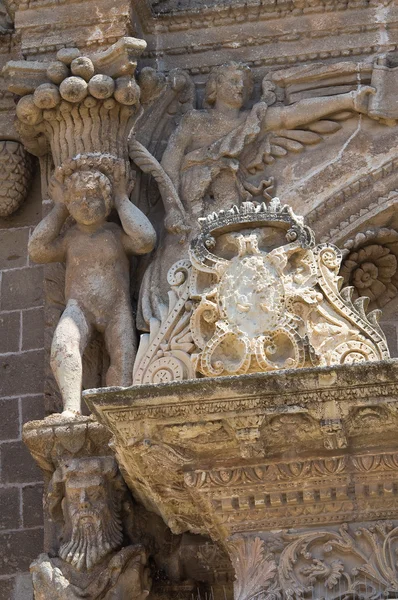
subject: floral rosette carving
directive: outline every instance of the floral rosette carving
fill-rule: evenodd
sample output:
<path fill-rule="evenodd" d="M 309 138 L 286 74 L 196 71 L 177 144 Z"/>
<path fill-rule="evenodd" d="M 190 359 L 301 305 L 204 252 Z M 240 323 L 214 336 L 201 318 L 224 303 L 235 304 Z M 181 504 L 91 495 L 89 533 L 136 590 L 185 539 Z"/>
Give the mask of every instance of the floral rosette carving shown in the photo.
<path fill-rule="evenodd" d="M 390 300 L 396 296 L 398 289 L 397 257 L 398 251 L 398 232 L 391 228 L 369 229 L 364 233 L 357 234 L 355 238 L 347 241 L 345 247 L 348 252 L 342 265 L 340 274 L 344 279 L 344 283 L 353 286 L 355 290 L 354 297 L 364 296 L 369 298 L 371 306 L 380 308 L 386 305 Z"/>

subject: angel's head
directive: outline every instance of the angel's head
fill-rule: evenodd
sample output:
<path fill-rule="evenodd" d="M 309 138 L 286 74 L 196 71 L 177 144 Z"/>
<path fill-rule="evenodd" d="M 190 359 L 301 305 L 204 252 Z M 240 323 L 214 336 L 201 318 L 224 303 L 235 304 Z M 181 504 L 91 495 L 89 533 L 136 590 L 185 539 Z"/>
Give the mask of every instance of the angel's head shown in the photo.
<path fill-rule="evenodd" d="M 77 171 L 65 179 L 65 203 L 71 215 L 79 223 L 86 225 L 90 225 L 99 224 L 106 220 L 110 213 L 112 208 L 112 188 L 110 180 L 102 173 L 98 171 Z"/>
<path fill-rule="evenodd" d="M 218 101 L 235 108 L 242 108 L 250 97 L 252 93 L 254 84 L 252 71 L 248 66 L 235 62 L 230 62 L 213 69 L 210 74 L 206 84 L 205 95 L 205 104 L 212 107 Z"/>

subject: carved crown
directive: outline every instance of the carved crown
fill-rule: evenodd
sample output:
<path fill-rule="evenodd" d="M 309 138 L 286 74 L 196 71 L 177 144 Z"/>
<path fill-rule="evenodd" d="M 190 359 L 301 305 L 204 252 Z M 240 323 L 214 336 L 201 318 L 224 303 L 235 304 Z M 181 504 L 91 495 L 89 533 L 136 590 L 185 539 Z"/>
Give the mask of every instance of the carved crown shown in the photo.
<path fill-rule="evenodd" d="M 201 232 L 191 245 L 192 249 L 197 249 L 202 245 L 210 250 L 214 243 L 213 234 L 226 233 L 233 230 L 238 224 L 241 229 L 245 224 L 249 228 L 272 226 L 286 231 L 286 241 L 291 242 L 297 242 L 304 248 L 312 248 L 315 244 L 315 237 L 313 231 L 305 225 L 302 217 L 296 215 L 290 206 L 281 204 L 279 198 L 275 197 L 269 203 L 243 202 L 240 207 L 235 205 L 230 209 L 211 213 L 206 217 L 198 219 Z"/>

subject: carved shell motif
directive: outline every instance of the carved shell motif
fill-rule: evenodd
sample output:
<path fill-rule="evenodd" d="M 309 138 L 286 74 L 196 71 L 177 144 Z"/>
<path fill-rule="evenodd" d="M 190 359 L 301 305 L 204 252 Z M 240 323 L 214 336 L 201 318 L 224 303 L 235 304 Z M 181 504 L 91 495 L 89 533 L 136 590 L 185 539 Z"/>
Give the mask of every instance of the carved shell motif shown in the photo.
<path fill-rule="evenodd" d="M 21 143 L 14 141 L 2 141 L 0 144 L 0 217 L 7 217 L 16 211 L 22 204 L 26 198 L 31 180 L 32 174 L 32 160 L 30 155 L 26 152 Z"/>

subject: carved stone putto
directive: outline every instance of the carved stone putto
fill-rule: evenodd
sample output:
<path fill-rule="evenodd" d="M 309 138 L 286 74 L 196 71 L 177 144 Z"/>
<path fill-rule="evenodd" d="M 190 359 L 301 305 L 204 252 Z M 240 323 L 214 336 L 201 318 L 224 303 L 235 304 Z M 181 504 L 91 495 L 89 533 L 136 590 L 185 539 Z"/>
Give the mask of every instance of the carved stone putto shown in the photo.
<path fill-rule="evenodd" d="M 314 234 L 288 206 L 281 206 L 276 197 L 268 205 L 244 202 L 242 206 L 212 214 L 200 220 L 201 233 L 190 244 L 190 261 L 178 261 L 169 272 L 168 279 L 171 287 L 169 311 L 158 329 L 143 337 L 134 372 L 134 384 L 186 379 L 203 375 L 209 377 L 309 366 L 340 364 L 388 358 L 389 354 L 383 333 L 378 325 L 379 312 L 365 313 L 363 297 L 352 302 L 352 288 L 341 289 L 342 279 L 338 275 L 342 254 L 334 245 L 314 245 Z"/>
<path fill-rule="evenodd" d="M 38 263 L 64 262 L 66 266 L 65 281 L 65 309 L 55 330 L 51 350 L 51 366 L 62 396 L 64 411 L 69 414 L 81 413 L 82 355 L 97 332 L 102 334 L 109 359 L 106 377 L 106 385 L 131 385 L 133 364 L 136 350 L 136 336 L 130 296 L 129 255 L 150 253 L 156 243 L 156 234 L 149 220 L 128 198 L 135 183 L 130 166 L 130 150 L 129 139 L 143 111 L 140 101 L 140 88 L 134 77 L 138 57 L 145 47 L 145 42 L 134 38 L 123 38 L 108 49 L 88 57 L 75 48 L 61 49 L 57 55 L 57 61 L 50 63 L 9 62 L 6 69 L 10 90 L 22 95 L 16 109 L 21 136 L 27 148 L 40 157 L 50 152 L 54 170 L 48 182 L 48 193 L 55 205 L 34 230 L 29 243 L 30 258 Z M 157 173 L 164 190 L 168 182 L 156 160 L 137 143 L 132 143 L 137 155 L 144 152 L 150 170 Z M 121 225 L 107 221 L 113 209 L 117 212 Z"/>

